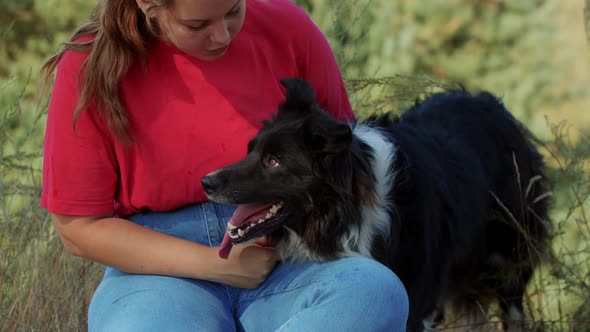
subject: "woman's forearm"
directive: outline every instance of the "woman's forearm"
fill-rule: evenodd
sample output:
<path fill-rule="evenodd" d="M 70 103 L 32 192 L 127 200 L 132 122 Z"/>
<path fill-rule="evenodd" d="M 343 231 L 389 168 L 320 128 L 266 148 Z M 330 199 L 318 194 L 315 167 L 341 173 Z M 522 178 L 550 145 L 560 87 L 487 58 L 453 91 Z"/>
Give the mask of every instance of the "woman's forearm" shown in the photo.
<path fill-rule="evenodd" d="M 62 241 L 68 250 L 78 256 L 93 260 L 129 273 L 169 275 L 210 280 L 214 278 L 214 260 L 218 260 L 215 249 L 155 231 L 124 219 L 114 218 L 94 218 L 63 216 L 53 216 L 54 223 Z"/>
<path fill-rule="evenodd" d="M 258 243 L 236 247 L 228 259 L 221 259 L 217 253 L 220 248 L 210 247 L 155 231 L 124 219 L 108 217 L 80 217 L 51 214 L 55 227 L 64 245 L 72 254 L 99 262 L 129 273 L 166 275 L 199 279 L 223 283 L 238 287 L 249 288 L 257 287 L 273 269 L 279 258 L 274 249 Z"/>

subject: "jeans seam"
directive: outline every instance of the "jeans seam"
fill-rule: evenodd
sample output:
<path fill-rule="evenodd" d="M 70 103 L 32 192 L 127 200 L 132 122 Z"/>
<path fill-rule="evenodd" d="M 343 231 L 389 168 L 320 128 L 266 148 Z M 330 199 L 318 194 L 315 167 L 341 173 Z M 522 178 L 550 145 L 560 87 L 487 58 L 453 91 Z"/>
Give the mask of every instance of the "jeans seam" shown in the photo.
<path fill-rule="evenodd" d="M 203 219 L 205 225 L 209 246 L 212 246 L 212 244 L 209 226 L 209 221 L 207 217 L 207 213 L 206 210 L 207 208 L 204 203 L 203 205 L 202 203 L 200 211 L 201 210 L 202 211 Z"/>
<path fill-rule="evenodd" d="M 311 303 L 309 307 L 305 308 L 303 308 L 290 317 L 287 321 L 282 324 L 275 332 L 279 332 L 283 331 L 292 325 L 292 322 L 299 317 L 302 312 L 314 306 L 318 299 L 318 295 L 319 291 L 317 284 L 313 291 L 313 298 Z M 318 283 L 316 282 L 312 282 L 305 285 L 309 285 L 312 283 Z"/>
<path fill-rule="evenodd" d="M 294 320 L 298 318 L 298 316 L 305 310 L 309 308 L 305 308 L 300 310 L 292 316 L 278 328 L 275 332 L 278 332 L 285 331 L 285 329 L 289 327 Z"/>
<path fill-rule="evenodd" d="M 230 289 L 230 286 L 223 284 L 221 284 L 222 288 L 224 292 L 227 297 L 230 307 L 229 309 L 231 310 L 233 316 L 235 317 L 235 313 L 236 311 L 237 305 L 236 305 Z"/>
<path fill-rule="evenodd" d="M 316 281 L 310 281 L 310 282 L 287 288 L 266 293 L 262 294 L 258 296 L 253 296 L 245 298 L 242 298 L 238 300 L 238 305 L 244 302 L 249 301 L 255 300 L 269 296 L 278 294 L 298 289 L 318 282 Z"/>

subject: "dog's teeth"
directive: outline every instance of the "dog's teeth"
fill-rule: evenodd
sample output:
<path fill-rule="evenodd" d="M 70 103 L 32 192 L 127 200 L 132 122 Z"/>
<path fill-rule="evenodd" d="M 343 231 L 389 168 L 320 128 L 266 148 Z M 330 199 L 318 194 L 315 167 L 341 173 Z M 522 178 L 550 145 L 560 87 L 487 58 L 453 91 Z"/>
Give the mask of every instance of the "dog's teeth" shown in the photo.
<path fill-rule="evenodd" d="M 264 222 L 265 220 L 266 219 L 262 219 L 262 218 L 258 220 L 258 224 L 260 224 Z"/>
<path fill-rule="evenodd" d="M 268 212 L 265 216 L 266 219 L 270 218 L 274 215 L 270 213 L 269 213 Z"/>
<path fill-rule="evenodd" d="M 282 207 L 283 203 L 281 202 L 282 203 L 275 204 L 273 205 L 269 211 L 271 211 L 269 212 L 273 214 L 275 213 Z"/>
<path fill-rule="evenodd" d="M 238 228 L 232 224 L 231 225 L 231 221 L 230 223 L 229 221 L 227 225 L 229 230 L 232 230 Z"/>
<path fill-rule="evenodd" d="M 241 237 L 245 235 L 245 231 L 241 230 L 243 229 L 238 229 L 238 235 Z"/>

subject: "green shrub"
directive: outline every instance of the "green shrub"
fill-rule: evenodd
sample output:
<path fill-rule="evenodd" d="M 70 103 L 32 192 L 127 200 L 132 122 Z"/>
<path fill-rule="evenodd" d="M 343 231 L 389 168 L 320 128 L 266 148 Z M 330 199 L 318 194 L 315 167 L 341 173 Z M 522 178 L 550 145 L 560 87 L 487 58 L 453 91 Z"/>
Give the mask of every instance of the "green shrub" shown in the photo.
<path fill-rule="evenodd" d="M 447 1 L 431 0 L 416 1 L 410 0 L 363 0 L 351 1 L 329 0 L 305 1 L 295 1 L 307 8 L 316 22 L 327 34 L 338 55 L 338 60 L 347 79 L 387 77 L 397 75 L 413 77 L 426 75 L 441 81 L 458 82 L 471 89 L 479 90 L 486 89 L 504 97 L 505 102 L 520 119 L 529 121 L 537 108 L 552 106 L 574 96 L 589 92 L 586 87 L 562 86 L 564 70 L 575 55 L 571 51 L 555 52 L 567 49 L 568 35 L 560 31 L 558 24 L 553 18 L 557 15 L 558 2 L 549 0 L 527 1 L 484 1 L 462 0 Z M 416 93 L 407 97 L 413 100 Z"/>

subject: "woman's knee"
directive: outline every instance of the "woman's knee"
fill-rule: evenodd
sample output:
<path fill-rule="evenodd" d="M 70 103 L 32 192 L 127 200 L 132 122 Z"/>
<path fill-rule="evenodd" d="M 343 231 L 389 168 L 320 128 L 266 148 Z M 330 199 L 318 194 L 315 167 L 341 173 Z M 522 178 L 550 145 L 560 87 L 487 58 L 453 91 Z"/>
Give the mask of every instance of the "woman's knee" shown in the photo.
<path fill-rule="evenodd" d="M 88 331 L 163 331 L 196 330 L 201 329 L 231 331 L 234 325 L 229 303 L 224 298 L 222 290 L 196 284 L 186 279 L 158 276 L 134 275 L 124 275 L 106 279 L 98 287 L 91 301 L 88 317 Z"/>
<path fill-rule="evenodd" d="M 371 259 L 363 259 L 359 259 L 356 281 L 353 278 L 352 282 L 356 282 L 360 285 L 357 289 L 370 293 L 376 299 L 382 299 L 387 301 L 392 300 L 400 301 L 402 305 L 404 302 L 408 302 L 406 290 L 399 278 L 393 271 L 380 263 Z"/>
<path fill-rule="evenodd" d="M 405 287 L 395 273 L 383 265 L 371 259 L 363 258 L 347 258 L 340 261 L 343 266 L 335 269 L 332 282 L 322 284 L 331 289 L 329 293 L 343 297 L 348 303 L 352 303 L 356 302 L 360 305 L 366 305 L 377 311 L 383 311 L 383 317 L 391 317 L 392 311 L 396 313 L 397 318 L 403 319 L 407 319 L 409 308 L 408 296 Z"/>

